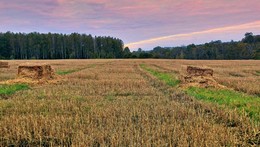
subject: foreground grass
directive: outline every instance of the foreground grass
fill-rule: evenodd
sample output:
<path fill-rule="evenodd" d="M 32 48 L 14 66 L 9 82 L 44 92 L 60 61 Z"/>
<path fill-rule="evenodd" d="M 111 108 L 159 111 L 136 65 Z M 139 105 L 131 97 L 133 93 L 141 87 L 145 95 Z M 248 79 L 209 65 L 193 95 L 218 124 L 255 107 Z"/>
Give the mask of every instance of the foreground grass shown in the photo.
<path fill-rule="evenodd" d="M 175 87 L 176 86 L 180 83 L 180 80 L 179 80 L 172 75 L 173 74 L 159 72 L 150 68 L 143 64 L 141 64 L 140 67 L 145 70 L 147 71 L 154 76 L 163 81 L 169 86 Z"/>
<path fill-rule="evenodd" d="M 13 85 L 0 85 L 0 96 L 3 95 L 11 95 L 15 93 L 16 91 L 25 90 L 29 89 L 29 86 L 25 84 L 15 84 Z"/>
<path fill-rule="evenodd" d="M 260 101 L 259 97 L 253 96 L 248 95 L 243 93 L 229 90 L 211 89 L 201 88 L 195 87 L 191 87 L 186 90 L 186 91 L 189 95 L 193 96 L 198 99 L 201 100 L 209 102 L 216 103 L 220 105 L 224 105 L 230 108 L 239 110 L 239 112 L 243 113 L 245 112 L 251 118 L 257 121 L 260 121 Z"/>

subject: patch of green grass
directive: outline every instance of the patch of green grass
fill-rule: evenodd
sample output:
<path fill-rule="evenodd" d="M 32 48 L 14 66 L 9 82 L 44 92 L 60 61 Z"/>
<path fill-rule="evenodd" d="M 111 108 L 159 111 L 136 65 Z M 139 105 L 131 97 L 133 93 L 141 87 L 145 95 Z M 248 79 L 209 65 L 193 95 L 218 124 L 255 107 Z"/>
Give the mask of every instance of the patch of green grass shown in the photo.
<path fill-rule="evenodd" d="M 87 99 L 81 96 L 75 96 L 74 98 L 77 102 L 82 103 L 86 101 Z"/>
<path fill-rule="evenodd" d="M 105 96 L 105 99 L 109 101 L 115 101 L 116 99 L 115 95 L 111 94 L 109 94 Z"/>
<path fill-rule="evenodd" d="M 86 113 L 87 112 L 91 111 L 91 107 L 87 106 L 83 107 L 83 109 Z"/>
<path fill-rule="evenodd" d="M 94 65 L 90 65 L 90 66 L 78 69 L 64 70 L 60 70 L 56 72 L 56 74 L 61 75 L 65 75 L 80 71 L 88 68 L 92 68 L 96 66 L 93 64 Z"/>
<path fill-rule="evenodd" d="M 241 113 L 246 112 L 247 115 L 249 115 L 249 117 L 257 121 L 260 121 L 260 97 L 248 95 L 243 93 L 230 90 L 208 89 L 204 88 L 192 87 L 191 87 L 186 90 L 186 91 L 189 95 L 193 96 L 198 99 L 201 100 L 209 102 L 217 103 L 217 104 L 226 106 L 230 108 L 239 110 Z"/>
<path fill-rule="evenodd" d="M 3 95 L 11 95 L 15 93 L 16 91 L 25 90 L 29 89 L 29 86 L 26 84 L 15 84 L 13 85 L 0 85 L 0 96 Z"/>
<path fill-rule="evenodd" d="M 180 82 L 180 80 L 179 80 L 171 74 L 169 73 L 165 73 L 159 72 L 150 68 L 143 64 L 141 64 L 140 67 L 145 70 L 149 72 L 151 74 L 156 77 L 160 80 L 164 81 L 167 85 L 174 87 L 178 85 Z"/>
<path fill-rule="evenodd" d="M 59 75 L 65 75 L 70 74 L 81 70 L 78 69 L 77 70 L 73 70 L 59 71 L 55 72 Z"/>
<path fill-rule="evenodd" d="M 238 73 L 232 72 L 228 74 L 231 76 L 236 77 L 246 77 L 243 75 Z"/>
<path fill-rule="evenodd" d="M 256 71 L 256 75 L 259 76 L 260 76 L 260 71 Z"/>

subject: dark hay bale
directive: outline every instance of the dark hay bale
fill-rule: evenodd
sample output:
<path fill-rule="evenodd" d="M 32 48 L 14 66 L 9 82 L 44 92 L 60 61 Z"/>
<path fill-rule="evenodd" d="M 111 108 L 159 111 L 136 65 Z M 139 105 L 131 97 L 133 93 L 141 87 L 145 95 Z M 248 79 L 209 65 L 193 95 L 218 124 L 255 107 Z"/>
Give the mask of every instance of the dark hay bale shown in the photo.
<path fill-rule="evenodd" d="M 9 67 L 8 62 L 1 62 L 0 60 L 0 68 L 9 68 L 10 66 Z"/>
<path fill-rule="evenodd" d="M 54 77 L 54 71 L 51 67 L 50 65 L 44 64 L 42 65 L 22 65 L 18 66 L 18 77 L 21 78 L 27 78 L 36 80 L 43 79 L 53 79 Z"/>
<path fill-rule="evenodd" d="M 221 85 L 214 79 L 213 74 L 213 70 L 211 69 L 204 69 L 196 67 L 188 66 L 187 69 L 187 75 L 183 75 L 180 77 L 181 81 L 181 87 L 199 87 L 208 88 L 212 87 L 219 88 L 225 88 L 225 86 Z"/>
<path fill-rule="evenodd" d="M 196 67 L 188 66 L 187 68 L 187 72 L 189 76 L 211 76 L 212 78 L 213 74 L 213 70 L 211 69 L 204 69 Z"/>

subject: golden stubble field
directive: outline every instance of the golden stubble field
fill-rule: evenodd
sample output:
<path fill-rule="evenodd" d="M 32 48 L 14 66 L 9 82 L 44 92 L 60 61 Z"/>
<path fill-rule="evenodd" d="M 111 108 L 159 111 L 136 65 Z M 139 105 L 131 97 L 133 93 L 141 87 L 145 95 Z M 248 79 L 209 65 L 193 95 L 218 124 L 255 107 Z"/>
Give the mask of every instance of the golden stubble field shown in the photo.
<path fill-rule="evenodd" d="M 238 114 L 236 110 L 230 109 L 226 109 L 215 104 L 202 102 L 187 95 L 178 89 L 170 87 L 140 67 L 142 63 L 152 68 L 166 72 L 181 74 L 184 72 L 187 65 L 192 65 L 212 68 L 215 72 L 214 75 L 218 82 L 229 87 L 239 91 L 254 95 L 259 95 L 260 91 L 260 61 L 203 61 L 181 60 L 132 60 L 52 60 L 8 61 L 11 66 L 11 69 L 1 69 L 0 81 L 9 80 L 15 78 L 18 65 L 25 62 L 50 64 L 57 71 L 64 71 L 68 70 L 83 69 L 63 76 L 61 77 L 67 80 L 54 84 L 32 85 L 29 90 L 18 91 L 6 99 L 0 99 L 0 146 L 121 146 L 235 146 L 239 145 L 244 146 L 254 145 L 259 142 L 259 126 L 254 124 L 248 117 Z"/>

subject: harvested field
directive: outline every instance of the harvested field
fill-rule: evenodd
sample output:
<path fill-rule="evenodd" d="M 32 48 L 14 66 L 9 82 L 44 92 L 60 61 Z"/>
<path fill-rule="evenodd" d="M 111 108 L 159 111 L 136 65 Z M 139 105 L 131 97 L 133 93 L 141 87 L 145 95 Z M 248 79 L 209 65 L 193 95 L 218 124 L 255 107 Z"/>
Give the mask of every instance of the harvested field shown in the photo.
<path fill-rule="evenodd" d="M 246 87 L 251 90 L 241 90 L 241 92 L 252 94 L 252 95 L 260 91 L 259 76 L 255 75 L 256 71 L 260 71 L 259 61 L 236 61 L 228 62 L 220 61 L 159 60 L 47 60 L 43 61 L 23 61 L 34 64 L 38 64 L 42 62 L 52 66 L 56 72 L 62 73 L 61 76 L 69 80 L 56 84 L 33 85 L 28 89 L 18 91 L 4 99 L 0 99 L 0 146 L 21 146 L 25 145 L 32 146 L 243 146 L 260 145 L 259 130 L 259 121 L 252 120 L 248 115 L 241 113 L 237 109 L 216 103 L 205 102 L 188 95 L 175 86 L 178 82 L 172 84 L 180 75 L 185 73 L 188 66 L 205 67 L 213 69 L 216 81 L 230 88 L 237 90 L 236 86 L 241 86 L 242 84 L 251 85 Z M 21 61 L 10 61 L 10 70 L 1 70 L 0 81 L 12 80 L 16 78 L 17 68 Z M 255 107 L 252 112 L 259 115 L 258 102 L 252 97 L 249 104 Z M 249 78 L 248 83 L 244 83 L 236 85 L 225 84 L 229 82 L 233 82 L 234 78 L 238 78 L 244 81 Z M 235 72 L 245 75 L 245 77 L 231 77 L 229 72 Z M 239 67 L 235 69 L 231 68 L 231 63 Z M 221 82 L 222 78 L 230 81 Z M 236 102 L 235 106 L 240 105 Z M 251 80 L 255 80 L 254 84 Z"/>

